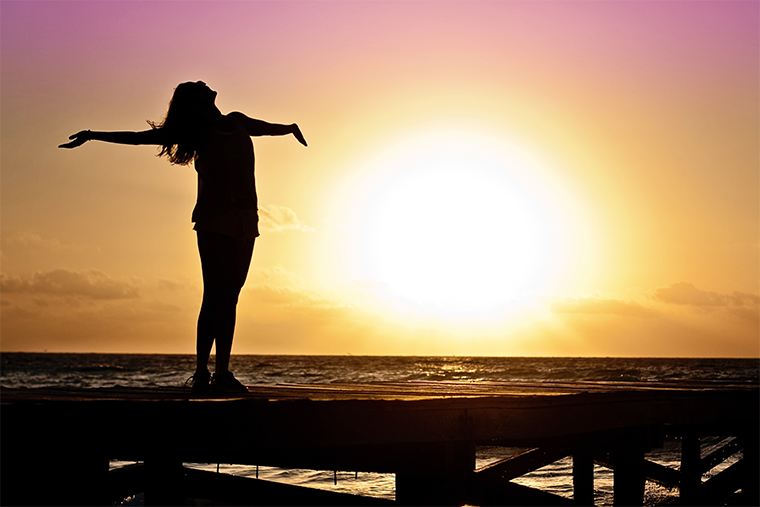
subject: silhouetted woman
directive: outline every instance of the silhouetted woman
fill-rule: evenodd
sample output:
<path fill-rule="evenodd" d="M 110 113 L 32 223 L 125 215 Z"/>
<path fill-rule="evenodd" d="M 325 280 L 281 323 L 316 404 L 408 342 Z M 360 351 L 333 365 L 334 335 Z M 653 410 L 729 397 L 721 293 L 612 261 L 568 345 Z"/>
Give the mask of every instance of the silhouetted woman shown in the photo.
<path fill-rule="evenodd" d="M 257 199 L 254 176 L 254 151 L 250 136 L 279 135 L 293 134 L 302 145 L 307 144 L 297 125 L 280 125 L 252 119 L 237 111 L 223 115 L 215 105 L 216 94 L 203 81 L 182 83 L 176 87 L 165 118 L 159 125 L 149 121 L 152 129 L 138 132 L 104 132 L 82 131 L 70 136 L 71 142 L 59 146 L 63 148 L 74 148 L 90 140 L 95 140 L 121 144 L 162 146 L 159 156 L 166 155 L 172 164 L 188 165 L 193 160 L 198 176 L 198 195 L 192 218 L 197 235 L 204 287 L 202 303 L 197 326 L 197 366 L 192 378 L 192 391 L 247 391 L 228 369 L 233 339 L 238 297 L 246 279 L 258 230 Z M 215 372 L 212 378 L 208 369 L 209 356 L 215 340 L 216 344 Z"/>

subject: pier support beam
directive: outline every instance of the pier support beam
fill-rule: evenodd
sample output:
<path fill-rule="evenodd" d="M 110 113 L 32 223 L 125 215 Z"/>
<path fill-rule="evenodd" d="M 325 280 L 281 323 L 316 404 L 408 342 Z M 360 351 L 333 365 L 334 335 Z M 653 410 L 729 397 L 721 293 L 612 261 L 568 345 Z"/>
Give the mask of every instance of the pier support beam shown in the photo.
<path fill-rule="evenodd" d="M 145 506 L 163 506 L 184 505 L 185 501 L 184 482 L 184 471 L 182 462 L 163 458 L 154 458 L 145 462 Z"/>
<path fill-rule="evenodd" d="M 614 446 L 612 454 L 613 464 L 613 479 L 614 483 L 613 502 L 614 506 L 639 506 L 643 505 L 645 486 L 645 475 L 644 468 L 646 444 L 646 432 L 633 431 L 623 436 Z"/>
<path fill-rule="evenodd" d="M 576 505 L 587 506 L 594 506 L 594 465 L 593 452 L 586 450 L 578 450 L 573 455 L 573 497 Z"/>
<path fill-rule="evenodd" d="M 701 485 L 701 476 L 702 476 L 700 464 L 701 456 L 701 450 L 700 437 L 693 435 L 683 435 L 682 440 L 680 476 L 680 497 L 682 502 L 687 505 L 697 505 L 698 496 L 698 492 Z"/>
<path fill-rule="evenodd" d="M 400 473 L 396 475 L 396 501 L 401 505 L 446 505 L 450 506 L 461 505 L 466 502 L 468 474 L 435 475 Z"/>
<path fill-rule="evenodd" d="M 475 466 L 475 445 L 469 442 L 457 442 L 438 446 L 428 451 L 431 457 L 437 456 L 442 459 L 438 461 L 438 465 L 415 472 L 396 473 L 396 503 L 403 505 L 461 505 L 467 502 L 469 496 L 470 482 Z"/>
<path fill-rule="evenodd" d="M 760 490 L 758 478 L 760 475 L 760 437 L 756 431 L 751 430 L 743 437 L 744 443 L 742 460 L 745 461 L 742 489 L 743 504 L 747 505 L 760 505 Z"/>

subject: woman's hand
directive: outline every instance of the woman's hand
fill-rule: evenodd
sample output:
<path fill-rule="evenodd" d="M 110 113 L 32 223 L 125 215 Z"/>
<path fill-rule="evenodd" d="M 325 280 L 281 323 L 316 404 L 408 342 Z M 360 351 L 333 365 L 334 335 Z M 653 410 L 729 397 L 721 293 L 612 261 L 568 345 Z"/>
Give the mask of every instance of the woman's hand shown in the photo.
<path fill-rule="evenodd" d="M 57 147 L 61 148 L 74 148 L 79 146 L 92 139 L 91 134 L 89 130 L 84 130 L 72 135 L 68 138 L 72 140 L 72 141 L 68 143 L 62 144 Z"/>
<path fill-rule="evenodd" d="M 293 134 L 300 143 L 305 146 L 308 146 L 299 128 L 296 124 L 292 124 Z"/>

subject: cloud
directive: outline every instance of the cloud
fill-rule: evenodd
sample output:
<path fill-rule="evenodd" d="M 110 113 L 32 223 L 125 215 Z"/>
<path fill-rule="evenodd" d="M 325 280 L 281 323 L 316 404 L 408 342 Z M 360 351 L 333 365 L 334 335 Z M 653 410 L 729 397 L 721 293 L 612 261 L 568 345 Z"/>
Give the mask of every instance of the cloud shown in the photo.
<path fill-rule="evenodd" d="M 188 284 L 180 281 L 164 278 L 158 280 L 157 284 L 160 289 L 171 291 L 183 291 L 188 289 Z"/>
<path fill-rule="evenodd" d="M 349 306 L 344 303 L 339 301 L 329 299 L 312 290 L 300 287 L 289 287 L 275 286 L 268 284 L 258 284 L 246 290 L 252 297 L 258 301 L 292 309 L 330 309 L 343 308 Z"/>
<path fill-rule="evenodd" d="M 98 270 L 77 271 L 64 269 L 59 269 L 46 272 L 37 272 L 29 277 L 12 276 L 0 272 L 0 290 L 5 293 L 28 293 L 61 296 L 75 296 L 98 300 L 130 299 L 139 297 L 139 288 L 132 283 L 117 280 Z"/>
<path fill-rule="evenodd" d="M 153 311 L 160 312 L 184 312 L 186 309 L 178 305 L 159 300 L 153 300 L 151 301 L 145 301 L 146 307 Z"/>
<path fill-rule="evenodd" d="M 735 291 L 731 293 L 721 293 L 699 289 L 691 283 L 683 281 L 653 290 L 652 298 L 658 302 L 690 308 L 700 313 L 708 313 L 716 311 L 724 312 L 738 319 L 756 322 L 760 319 L 760 296 L 753 294 Z"/>
<path fill-rule="evenodd" d="M 294 211 L 286 207 L 275 205 L 267 205 L 259 207 L 260 226 L 267 231 L 280 232 L 291 230 L 296 230 L 306 232 L 311 232 L 314 230 L 299 220 Z"/>
<path fill-rule="evenodd" d="M 551 310 L 556 313 L 595 314 L 603 314 L 630 317 L 636 317 L 641 318 L 654 316 L 656 312 L 654 310 L 647 308 L 636 302 L 591 296 L 592 297 L 567 298 L 553 301 L 550 306 Z"/>
<path fill-rule="evenodd" d="M 253 310 L 263 322 L 298 322 L 297 326 L 319 326 L 350 322 L 356 307 L 351 303 L 332 293 L 328 293 L 305 286 L 298 277 L 278 266 L 271 270 L 265 270 L 255 274 L 256 282 L 247 284 L 241 293 L 240 314 Z"/>
<path fill-rule="evenodd" d="M 261 268 L 257 267 L 250 270 L 250 275 L 249 280 L 255 278 L 266 283 L 273 283 L 281 285 L 296 285 L 302 283 L 298 276 L 294 273 L 286 270 L 280 263 Z"/>
<path fill-rule="evenodd" d="M 74 246 L 62 244 L 58 239 L 44 239 L 38 234 L 31 232 L 20 232 L 5 239 L 6 245 L 32 249 L 42 249 L 54 251 L 69 250 L 79 250 L 82 248 Z"/>
<path fill-rule="evenodd" d="M 707 291 L 696 288 L 693 284 L 686 282 L 678 282 L 665 287 L 655 289 L 653 299 L 665 303 L 680 305 L 686 305 L 698 307 L 757 307 L 760 303 L 760 296 L 753 294 L 739 292 L 735 291 L 730 294 L 723 294 L 711 291 Z"/>

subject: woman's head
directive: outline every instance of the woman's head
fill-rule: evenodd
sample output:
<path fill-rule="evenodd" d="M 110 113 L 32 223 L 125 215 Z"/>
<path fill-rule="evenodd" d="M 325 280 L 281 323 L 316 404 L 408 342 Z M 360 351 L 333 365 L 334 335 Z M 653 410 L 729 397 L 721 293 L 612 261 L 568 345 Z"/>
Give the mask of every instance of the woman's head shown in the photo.
<path fill-rule="evenodd" d="M 211 111 L 215 109 L 214 103 L 216 96 L 216 92 L 212 90 L 201 80 L 196 82 L 188 82 L 182 83 L 176 87 L 169 106 L 169 113 L 173 109 L 179 114 L 186 116 L 205 116 Z"/>
<path fill-rule="evenodd" d="M 166 116 L 160 124 L 148 121 L 152 128 L 164 128 L 172 131 L 172 139 L 177 140 L 174 144 L 162 147 L 159 157 L 166 154 L 171 163 L 185 165 L 194 160 L 199 143 L 204 139 L 208 132 L 208 124 L 215 113 L 219 114 L 214 102 L 217 94 L 201 81 L 180 83 L 175 89 L 168 108 Z"/>

